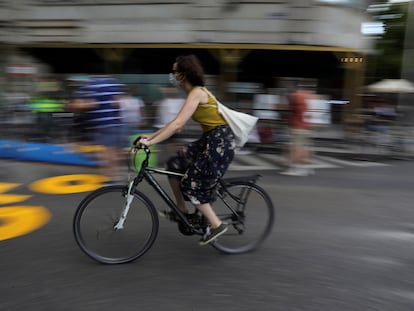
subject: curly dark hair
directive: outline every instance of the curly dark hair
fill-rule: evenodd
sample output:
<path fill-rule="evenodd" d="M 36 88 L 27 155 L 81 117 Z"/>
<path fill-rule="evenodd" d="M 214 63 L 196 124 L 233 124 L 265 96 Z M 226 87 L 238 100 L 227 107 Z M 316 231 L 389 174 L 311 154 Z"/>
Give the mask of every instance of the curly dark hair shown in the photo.
<path fill-rule="evenodd" d="M 184 75 L 187 80 L 194 86 L 205 86 L 204 70 L 199 59 L 195 55 L 191 54 L 192 55 L 179 56 L 176 58 L 177 68 L 178 73 Z"/>

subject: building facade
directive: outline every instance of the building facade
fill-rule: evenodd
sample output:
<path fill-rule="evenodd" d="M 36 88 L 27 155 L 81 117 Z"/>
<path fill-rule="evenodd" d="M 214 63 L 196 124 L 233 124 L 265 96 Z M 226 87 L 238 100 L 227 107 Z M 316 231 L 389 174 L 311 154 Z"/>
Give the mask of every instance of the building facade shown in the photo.
<path fill-rule="evenodd" d="M 370 48 L 370 43 L 361 33 L 361 23 L 369 19 L 366 12 L 367 0 L 293 0 L 289 1 L 177 0 L 148 1 L 140 0 L 0 0 L 0 18 L 1 22 L 0 39 L 5 70 L 28 70 L 21 59 L 16 61 L 16 53 L 21 52 L 33 56 L 42 63 L 46 63 L 51 72 L 63 73 L 85 71 L 93 73 L 168 73 L 174 54 L 196 52 L 208 66 L 206 72 L 220 76 L 222 84 L 241 81 L 265 83 L 267 87 L 277 87 L 279 77 L 305 77 L 321 81 L 322 87 L 339 90 L 335 96 L 349 99 L 353 105 L 358 105 L 357 91 L 363 82 L 364 56 Z"/>

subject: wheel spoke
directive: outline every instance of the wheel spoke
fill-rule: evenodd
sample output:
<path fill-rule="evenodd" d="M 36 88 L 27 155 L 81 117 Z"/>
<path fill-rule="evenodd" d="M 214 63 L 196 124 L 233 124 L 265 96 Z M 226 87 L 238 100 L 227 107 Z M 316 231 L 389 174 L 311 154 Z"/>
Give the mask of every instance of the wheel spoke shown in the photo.
<path fill-rule="evenodd" d="M 136 192 L 123 227 L 119 229 L 115 228 L 119 221 L 125 202 L 123 198 L 124 187 L 120 186 L 112 186 L 99 189 L 87 196 L 80 204 L 74 218 L 74 230 L 75 238 L 82 251 L 95 260 L 104 263 L 122 263 L 131 261 L 143 255 L 152 245 L 156 237 L 158 229 L 158 218 L 155 209 L 152 204 L 142 193 Z"/>
<path fill-rule="evenodd" d="M 226 253 L 241 253 L 251 251 L 261 244 L 268 235 L 273 225 L 274 211 L 273 205 L 269 197 L 262 188 L 252 183 L 240 181 L 231 185 L 227 186 L 228 193 L 223 194 L 214 204 L 214 209 L 221 220 L 229 225 L 229 230 L 212 244 L 217 249 Z"/>

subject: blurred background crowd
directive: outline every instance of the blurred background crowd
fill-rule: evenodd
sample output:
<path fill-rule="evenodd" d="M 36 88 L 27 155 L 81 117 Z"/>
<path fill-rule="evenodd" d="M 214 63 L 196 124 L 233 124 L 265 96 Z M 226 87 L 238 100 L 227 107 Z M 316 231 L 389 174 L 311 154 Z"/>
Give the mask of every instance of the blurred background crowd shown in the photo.
<path fill-rule="evenodd" d="M 166 1 L 152 4 L 137 0 L 103 0 L 99 1 L 77 0 L 36 0 L 14 1 L 2 0 L 0 38 L 0 116 L 1 138 L 59 144 L 90 143 L 86 112 L 75 110 L 71 104 L 76 98 L 76 92 L 96 75 L 110 76 L 123 85 L 121 108 L 127 136 L 140 132 L 153 131 L 170 120 L 182 105 L 184 94 L 169 85 L 168 76 L 176 55 L 194 53 L 201 59 L 206 70 L 208 85 L 229 106 L 254 114 L 260 118 L 256 131 L 251 136 L 249 144 L 282 144 L 287 141 L 286 121 L 289 114 L 287 96 L 299 82 L 310 89 L 315 96 L 308 104 L 307 121 L 313 125 L 312 138 L 336 139 L 345 144 L 371 143 L 389 148 L 407 151 L 411 147 L 405 143 L 413 134 L 414 115 L 413 111 L 414 67 L 411 60 L 414 53 L 414 4 L 410 1 L 321 0 L 317 1 Z M 190 123 L 180 135 L 185 139 L 198 135 L 199 128 Z M 389 85 L 377 86 L 377 82 L 389 81 Z"/>

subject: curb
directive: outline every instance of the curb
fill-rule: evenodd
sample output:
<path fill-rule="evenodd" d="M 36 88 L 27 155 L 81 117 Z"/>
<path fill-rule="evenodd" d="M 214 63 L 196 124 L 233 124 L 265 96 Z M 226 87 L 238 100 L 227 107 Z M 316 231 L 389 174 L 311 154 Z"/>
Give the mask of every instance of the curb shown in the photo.
<path fill-rule="evenodd" d="M 333 142 L 329 143 L 324 142 L 325 147 L 315 147 L 311 148 L 312 152 L 317 155 L 345 158 L 351 160 L 371 161 L 398 160 L 414 160 L 414 154 L 406 152 L 399 152 L 391 151 L 387 153 L 380 152 L 378 149 L 366 150 L 359 150 L 356 148 L 353 149 L 349 147 L 347 148 L 343 145 L 339 146 Z M 246 144 L 246 149 L 253 150 L 257 152 L 270 153 L 283 154 L 285 147 L 282 142 L 281 144 Z M 329 145 L 334 145 L 334 147 L 329 147 Z"/>

